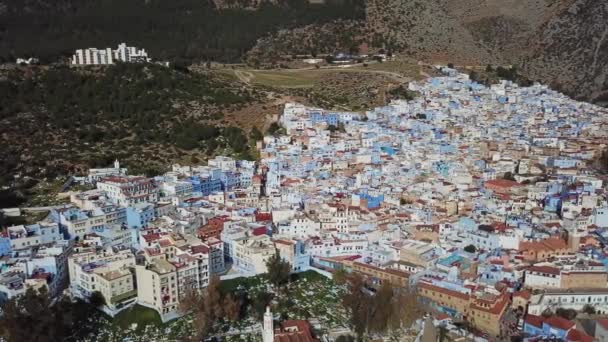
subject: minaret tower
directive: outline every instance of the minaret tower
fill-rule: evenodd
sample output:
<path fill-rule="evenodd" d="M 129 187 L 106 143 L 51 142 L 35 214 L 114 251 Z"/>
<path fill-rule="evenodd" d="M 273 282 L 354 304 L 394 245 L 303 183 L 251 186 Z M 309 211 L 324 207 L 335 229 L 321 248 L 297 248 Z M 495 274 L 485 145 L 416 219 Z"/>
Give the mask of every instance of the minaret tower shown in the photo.
<path fill-rule="evenodd" d="M 274 337 L 273 316 L 270 310 L 269 306 L 266 307 L 266 312 L 264 313 L 263 326 L 263 342 L 274 342 Z"/>

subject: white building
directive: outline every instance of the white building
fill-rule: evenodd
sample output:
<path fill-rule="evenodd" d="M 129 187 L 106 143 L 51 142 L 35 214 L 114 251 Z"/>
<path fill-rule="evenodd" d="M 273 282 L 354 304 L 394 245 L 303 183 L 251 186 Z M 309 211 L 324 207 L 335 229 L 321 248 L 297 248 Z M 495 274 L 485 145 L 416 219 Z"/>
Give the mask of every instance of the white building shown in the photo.
<path fill-rule="evenodd" d="M 31 225 L 23 225 L 8 227 L 7 229 L 11 247 L 14 250 L 33 247 L 51 243 L 58 241 L 63 240 L 57 223 L 43 222 Z"/>
<path fill-rule="evenodd" d="M 283 222 L 278 225 L 278 234 L 290 237 L 306 238 L 310 236 L 314 236 L 319 234 L 321 229 L 321 223 L 306 216 L 297 216 L 287 222 Z"/>
<path fill-rule="evenodd" d="M 554 311 L 558 308 L 568 309 L 572 309 L 579 312 L 583 310 L 586 305 L 593 307 L 598 314 L 603 314 L 608 313 L 608 289 L 602 288 L 603 289 L 590 288 L 588 289 L 548 289 L 543 293 L 535 295 L 531 297 L 528 309 L 528 314 L 540 315 L 547 309 Z"/>
<path fill-rule="evenodd" d="M 94 292 L 98 291 L 103 295 L 107 307 L 111 310 L 116 310 L 127 304 L 135 302 L 137 294 L 132 270 L 135 266 L 135 257 L 132 252 L 128 249 L 113 251 L 109 250 L 105 251 L 92 248 L 79 249 L 72 255 L 68 259 L 68 265 L 70 276 L 70 284 L 73 294 L 82 298 L 87 298 Z"/>
<path fill-rule="evenodd" d="M 248 274 L 259 274 L 267 272 L 266 261 L 275 254 L 275 245 L 267 235 L 258 235 L 260 236 L 246 237 L 238 240 L 234 242 L 233 266 L 239 271 Z"/>
<path fill-rule="evenodd" d="M 96 185 L 99 190 L 105 191 L 107 196 L 112 202 L 122 206 L 130 206 L 138 203 L 142 203 L 146 202 L 153 203 L 157 202 L 159 198 L 158 193 L 159 191 L 154 181 L 144 177 L 114 177 L 106 177 L 99 180 Z"/>
<path fill-rule="evenodd" d="M 126 43 L 119 44 L 117 49 L 113 50 L 109 48 L 98 49 L 96 48 L 78 49 L 72 57 L 71 62 L 72 65 L 108 65 L 113 64 L 116 62 L 149 62 L 150 60 L 145 49 L 138 49 L 135 47 L 126 46 Z"/>

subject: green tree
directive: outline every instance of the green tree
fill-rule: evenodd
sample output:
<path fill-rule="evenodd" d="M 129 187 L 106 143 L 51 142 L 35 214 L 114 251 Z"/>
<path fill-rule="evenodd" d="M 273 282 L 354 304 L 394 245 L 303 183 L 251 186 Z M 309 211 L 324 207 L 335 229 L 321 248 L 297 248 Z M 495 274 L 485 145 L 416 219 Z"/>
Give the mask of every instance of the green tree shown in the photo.
<path fill-rule="evenodd" d="M 476 71 L 472 70 L 469 73 L 469 79 L 473 81 L 479 81 L 480 78 L 478 73 Z"/>
<path fill-rule="evenodd" d="M 596 314 L 596 309 L 591 305 L 587 304 L 586 303 L 581 311 L 587 314 L 592 315 Z"/>
<path fill-rule="evenodd" d="M 73 301 L 67 297 L 63 297 L 54 302 L 50 298 L 45 287 L 37 290 L 29 288 L 23 296 L 10 299 L 3 307 L 3 313 L 0 317 L 0 335 L 9 342 L 30 341 L 34 342 L 51 341 L 77 341 L 92 333 L 95 333 L 98 312 L 88 304 L 80 300 Z"/>
<path fill-rule="evenodd" d="M 291 271 L 291 264 L 280 256 L 279 251 L 275 249 L 275 254 L 266 261 L 267 273 L 268 280 L 272 284 L 276 291 L 279 291 L 289 280 L 290 275 Z"/>
<path fill-rule="evenodd" d="M 557 308 L 554 314 L 565 319 L 569 320 L 573 320 L 575 319 L 577 315 L 577 311 L 572 309 L 558 308 Z"/>
<path fill-rule="evenodd" d="M 197 337 L 201 339 L 213 333 L 217 330 L 217 325 L 220 320 L 224 318 L 225 313 L 219 286 L 220 282 L 218 276 L 214 276 L 210 278 L 208 286 L 204 290 L 199 292 L 197 289 L 193 289 L 188 292 L 185 297 L 180 303 L 179 310 L 183 313 L 193 313 L 193 325 L 197 333 Z"/>
<path fill-rule="evenodd" d="M 89 303 L 95 307 L 101 307 L 105 305 L 106 304 L 106 300 L 102 293 L 99 291 L 93 291 L 89 297 Z"/>
<path fill-rule="evenodd" d="M 281 126 L 276 122 L 272 122 L 268 128 L 267 130 L 267 134 L 270 135 L 274 135 L 278 134 L 281 130 Z"/>
<path fill-rule="evenodd" d="M 348 273 L 344 268 L 340 268 L 336 270 L 335 270 L 332 275 L 332 278 L 335 283 L 341 285 L 346 284 L 348 275 Z"/>
<path fill-rule="evenodd" d="M 504 177 L 503 175 L 503 179 L 508 180 L 514 181 L 516 180 L 512 172 L 505 172 Z"/>
<path fill-rule="evenodd" d="M 468 252 L 469 253 L 475 253 L 477 249 L 476 246 L 471 244 L 472 245 L 468 245 L 464 247 L 464 251 Z"/>
<path fill-rule="evenodd" d="M 355 338 L 351 335 L 341 335 L 337 337 L 336 342 L 355 342 Z"/>
<path fill-rule="evenodd" d="M 250 138 L 254 141 L 259 141 L 263 139 L 263 135 L 261 131 L 256 127 L 253 127 L 250 132 Z"/>
<path fill-rule="evenodd" d="M 223 303 L 226 319 L 235 322 L 239 320 L 241 313 L 241 309 L 242 303 L 240 299 L 236 297 L 229 293 L 224 299 Z"/>

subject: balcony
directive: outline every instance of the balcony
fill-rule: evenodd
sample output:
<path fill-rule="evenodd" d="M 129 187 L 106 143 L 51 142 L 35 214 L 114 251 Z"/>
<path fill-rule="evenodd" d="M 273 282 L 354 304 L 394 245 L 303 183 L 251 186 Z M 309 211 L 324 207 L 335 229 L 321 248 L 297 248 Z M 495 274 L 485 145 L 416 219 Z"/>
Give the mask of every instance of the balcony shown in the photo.
<path fill-rule="evenodd" d="M 137 296 L 137 290 L 131 290 L 133 291 L 129 291 L 120 295 L 115 296 L 110 299 L 110 303 L 112 304 L 116 304 L 133 298 Z"/>

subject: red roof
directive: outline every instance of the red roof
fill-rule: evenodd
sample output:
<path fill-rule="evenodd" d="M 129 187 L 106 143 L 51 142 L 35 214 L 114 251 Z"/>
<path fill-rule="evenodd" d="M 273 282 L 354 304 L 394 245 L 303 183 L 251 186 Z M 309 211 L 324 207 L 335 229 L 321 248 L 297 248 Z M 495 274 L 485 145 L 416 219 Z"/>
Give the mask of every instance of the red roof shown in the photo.
<path fill-rule="evenodd" d="M 160 233 L 150 233 L 142 236 L 146 242 L 150 242 L 155 241 L 159 239 L 160 239 L 161 235 Z"/>
<path fill-rule="evenodd" d="M 604 329 L 608 330 L 608 319 L 598 319 L 596 320 L 597 324 L 600 324 Z"/>
<path fill-rule="evenodd" d="M 267 231 L 266 227 L 259 227 L 251 230 L 251 233 L 255 236 L 265 235 L 267 232 Z"/>
<path fill-rule="evenodd" d="M 561 271 L 560 270 L 559 268 L 548 266 L 530 266 L 527 271 L 532 272 L 544 273 L 552 275 L 559 275 Z"/>
<path fill-rule="evenodd" d="M 540 329 L 542 329 L 543 321 L 544 321 L 543 317 L 534 315 L 528 314 L 525 320 L 525 323 L 529 325 L 531 325 Z"/>
<path fill-rule="evenodd" d="M 49 281 L 50 279 L 52 274 L 47 272 L 39 272 L 31 275 L 31 279 L 43 279 Z"/>
<path fill-rule="evenodd" d="M 515 292 L 513 296 L 516 297 L 521 297 L 527 300 L 529 300 L 531 298 L 531 294 L 530 292 L 526 290 L 522 290 L 522 291 Z"/>
<path fill-rule="evenodd" d="M 575 323 L 571 321 L 561 317 L 557 316 L 553 316 L 545 320 L 545 324 L 546 323 L 552 327 L 557 328 L 563 330 L 568 330 L 575 326 Z"/>
<path fill-rule="evenodd" d="M 209 247 L 208 247 L 204 245 L 198 245 L 190 247 L 193 254 L 208 254 L 209 252 Z"/>
<path fill-rule="evenodd" d="M 575 342 L 592 342 L 593 338 L 584 332 L 576 329 L 571 329 L 568 333 L 566 337 L 568 341 Z"/>
<path fill-rule="evenodd" d="M 265 221 L 271 221 L 272 219 L 272 213 L 263 213 L 257 212 L 259 213 L 255 213 L 255 220 L 256 222 Z"/>
<path fill-rule="evenodd" d="M 490 180 L 485 182 L 485 186 L 486 188 L 490 187 L 499 188 L 509 188 L 518 186 L 522 186 L 520 184 L 515 181 L 508 180 L 504 179 L 497 179 L 493 180 Z"/>
<path fill-rule="evenodd" d="M 309 322 L 302 320 L 287 320 L 282 323 L 280 328 L 275 330 L 274 337 L 274 342 L 313 342 L 317 341 L 312 335 L 311 330 L 311 326 Z"/>

